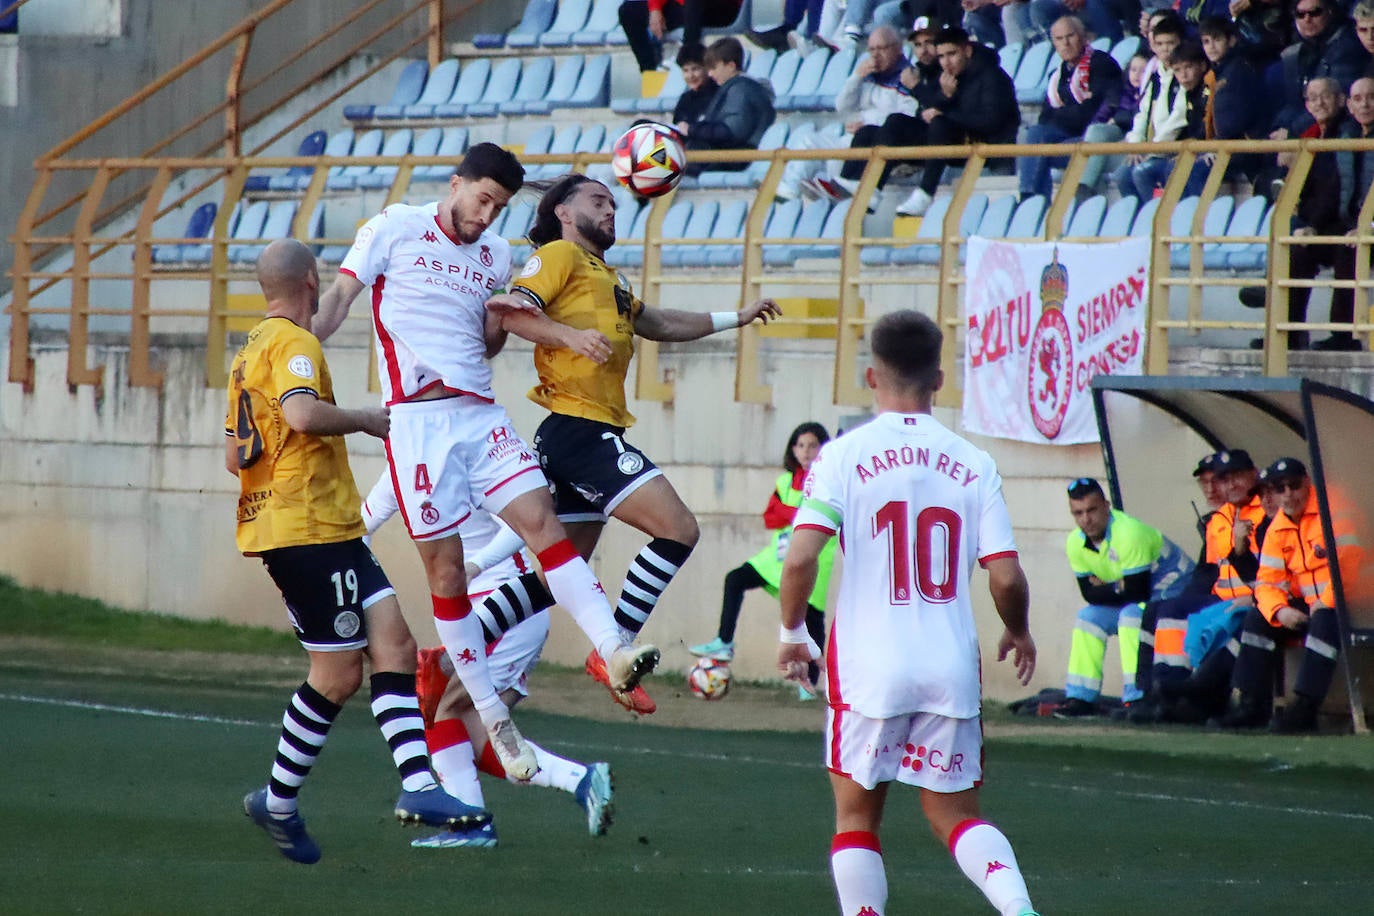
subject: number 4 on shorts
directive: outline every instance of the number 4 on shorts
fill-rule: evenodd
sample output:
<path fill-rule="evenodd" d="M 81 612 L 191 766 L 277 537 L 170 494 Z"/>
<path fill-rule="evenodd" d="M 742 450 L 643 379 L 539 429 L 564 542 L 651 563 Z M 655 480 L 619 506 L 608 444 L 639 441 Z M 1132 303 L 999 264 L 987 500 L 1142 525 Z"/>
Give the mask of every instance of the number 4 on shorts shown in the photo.
<path fill-rule="evenodd" d="M 423 492 L 427 495 L 432 495 L 433 486 L 430 480 L 426 464 L 422 463 L 415 468 L 414 489 L 418 492 Z"/>

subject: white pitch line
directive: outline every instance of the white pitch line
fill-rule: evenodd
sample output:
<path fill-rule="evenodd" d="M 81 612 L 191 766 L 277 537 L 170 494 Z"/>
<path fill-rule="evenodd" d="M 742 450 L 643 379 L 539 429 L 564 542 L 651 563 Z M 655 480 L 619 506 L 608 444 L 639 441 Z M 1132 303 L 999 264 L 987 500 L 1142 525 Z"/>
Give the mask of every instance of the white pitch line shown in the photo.
<path fill-rule="evenodd" d="M 1209 798 L 1088 786 L 1080 784 L 1027 781 L 1024 785 L 1058 791 L 1091 792 L 1132 799 L 1262 811 L 1284 814 L 1312 815 L 1366 822 L 1374 821 L 1374 815 L 1364 813 Z M 191 722 L 277 729 L 278 723 L 247 720 L 200 714 L 183 713 L 139 707 L 119 706 L 83 701 L 0 693 L 0 700 L 48 705 Z M 660 749 L 619 745 L 613 748 L 604 745 L 581 742 L 560 742 L 566 747 L 600 751 L 609 750 L 641 756 L 660 756 L 711 762 L 757 764 L 780 768 L 817 769 L 821 763 L 795 760 L 778 760 L 750 756 Z"/>
<path fill-rule="evenodd" d="M 183 713 L 137 707 L 119 706 L 83 701 L 0 693 L 1 700 L 56 706 L 97 711 L 112 712 L 145 717 L 204 723 L 254 727 L 277 727 L 276 724 L 200 714 Z"/>
<path fill-rule="evenodd" d="M 1139 800 L 1185 803 L 1208 806 L 1245 809 L 1285 814 L 1314 815 L 1361 821 L 1374 821 L 1374 815 L 1362 813 L 1293 806 L 1287 806 L 1238 800 L 1229 800 L 1175 795 L 1167 793 L 1134 791 L 1102 788 L 1082 785 L 1029 781 L 1024 784 L 1031 787 L 1063 791 L 1092 792 Z"/>

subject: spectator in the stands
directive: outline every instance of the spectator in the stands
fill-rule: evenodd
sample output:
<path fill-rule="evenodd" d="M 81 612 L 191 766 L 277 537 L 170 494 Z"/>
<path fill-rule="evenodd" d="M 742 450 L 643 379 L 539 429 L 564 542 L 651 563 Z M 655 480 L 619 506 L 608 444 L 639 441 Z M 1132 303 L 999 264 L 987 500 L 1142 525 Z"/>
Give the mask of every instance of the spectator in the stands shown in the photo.
<path fill-rule="evenodd" d="M 699 119 L 684 130 L 678 124 L 678 130 L 686 135 L 688 150 L 756 149 L 764 132 L 776 118 L 771 85 L 754 79 L 743 73 L 743 47 L 736 38 L 726 37 L 717 40 L 705 51 L 704 60 L 709 74 L 719 87 Z M 748 162 L 708 164 L 699 162 L 688 165 L 688 174 L 698 174 L 704 170 L 738 171 L 747 167 Z"/>
<path fill-rule="evenodd" d="M 619 20 L 641 72 L 654 70 L 660 67 L 663 55 L 662 44 L 666 33 L 678 28 L 683 30 L 682 47 L 700 54 L 703 27 L 718 28 L 731 25 L 739 15 L 742 0 L 624 0 L 619 7 Z"/>
<path fill-rule="evenodd" d="M 1207 98 L 1205 116 L 1205 138 L 1222 140 L 1261 139 L 1266 135 L 1269 120 L 1262 77 L 1254 68 L 1239 43 L 1239 33 L 1234 23 L 1227 17 L 1205 18 L 1199 25 L 1202 48 L 1211 64 L 1211 70 L 1206 77 L 1206 84 L 1210 91 Z M 1263 166 L 1255 154 L 1237 153 L 1230 159 L 1226 177 L 1231 180 L 1255 175 Z M 1198 156 L 1184 195 L 1194 195 L 1200 193 L 1215 157 L 1209 153 Z"/>
<path fill-rule="evenodd" d="M 878 0 L 848 0 L 845 6 L 843 25 L 843 38 L 857 49 L 863 44 L 864 36 L 871 34 L 872 29 L 880 25 L 889 26 L 899 35 L 911 29 L 914 23 L 922 19 L 938 25 L 958 23 L 963 15 L 959 0 L 891 0 L 885 3 Z"/>
<path fill-rule="evenodd" d="M 917 109 L 917 101 L 907 83 L 906 73 L 912 70 L 912 63 L 904 56 L 902 37 L 888 25 L 877 25 L 867 39 L 867 51 L 836 96 L 835 108 L 850 138 L 849 148 L 867 148 L 892 142 L 882 136 L 884 124 L 891 115 L 901 115 L 913 120 Z M 800 191 L 814 197 L 846 198 L 852 195 L 867 163 L 863 159 L 844 160 L 838 179 L 826 174 L 820 163 L 801 161 L 791 164 L 778 193 L 784 197 L 793 197 Z"/>
<path fill-rule="evenodd" d="M 1258 71 L 1265 72 L 1270 65 L 1277 63 L 1283 49 L 1293 42 L 1294 31 L 1289 0 L 1230 0 L 1229 13 L 1237 27 L 1245 51 Z"/>
<path fill-rule="evenodd" d="M 758 47 L 784 52 L 794 45 L 799 49 L 823 48 L 827 50 L 835 50 L 821 33 L 824 0 L 784 0 L 783 11 L 783 22 L 778 26 L 765 30 L 750 29 L 745 36 L 748 41 Z"/>
<path fill-rule="evenodd" d="M 1295 0 L 1292 13 L 1298 40 L 1283 50 L 1280 61 L 1282 72 L 1280 107 L 1272 123 L 1271 138 L 1280 139 L 1299 135 L 1313 123 L 1305 108 L 1304 91 L 1317 77 L 1330 77 L 1338 83 L 1343 93 L 1366 69 L 1370 57 L 1356 36 L 1355 27 L 1336 0 Z"/>
<path fill-rule="evenodd" d="M 1367 55 L 1363 76 L 1374 76 L 1374 0 L 1361 0 L 1352 8 L 1352 17 L 1357 38 Z"/>
<path fill-rule="evenodd" d="M 1109 53 L 1091 48 L 1083 22 L 1075 16 L 1064 16 L 1054 22 L 1050 30 L 1051 40 L 1060 63 L 1050 80 L 1038 122 L 1028 128 L 1023 142 L 1031 144 L 1074 142 L 1084 139 L 1086 131 L 1094 125 L 1110 128 L 1110 135 L 1102 136 L 1102 142 L 1118 141 L 1123 134 L 1110 122 L 1121 95 L 1122 77 L 1120 68 Z M 1063 166 L 1067 157 L 1031 156 L 1017 159 L 1020 192 L 1023 199 L 1033 195 L 1049 196 L 1051 192 L 1051 168 Z"/>
<path fill-rule="evenodd" d="M 1130 129 L 1139 109 L 1141 90 L 1147 63 L 1151 60 L 1151 55 L 1143 49 L 1134 54 L 1128 61 L 1122 75 L 1120 96 L 1107 122 L 1090 124 L 1084 134 L 1083 141 L 1089 143 L 1120 141 Z M 1091 157 L 1086 165 L 1080 178 L 1080 194 L 1102 193 L 1102 175 L 1116 173 L 1124 160 L 1123 156 L 1116 154 Z"/>
<path fill-rule="evenodd" d="M 965 14 L 963 20 L 965 26 L 975 41 L 993 48 L 1000 48 L 1009 43 L 1028 43 L 1042 39 L 1046 31 L 1034 25 L 1031 19 L 1028 0 L 961 0 L 961 6 Z"/>
<path fill-rule="evenodd" d="M 1300 193 L 1294 220 L 1293 236 L 1343 236 L 1348 228 L 1343 213 L 1340 172 L 1334 151 L 1316 152 Z M 1318 76 L 1305 89 L 1306 107 L 1313 124 L 1302 133 L 1303 138 L 1334 138 L 1341 135 L 1346 121 L 1345 95 L 1336 79 Z M 1344 245 L 1316 244 L 1295 244 L 1289 247 L 1289 275 L 1291 279 L 1311 280 L 1325 267 L 1335 267 L 1338 259 L 1349 254 Z M 1303 287 L 1290 287 L 1288 291 L 1287 321 L 1305 322 L 1311 289 Z M 1331 322 L 1346 323 L 1353 321 L 1353 296 L 1332 296 Z M 1266 308 L 1267 300 L 1264 287 L 1245 287 L 1238 294 L 1242 304 L 1254 308 Z M 1318 342 L 1319 349 L 1334 350 L 1358 349 L 1359 345 L 1348 332 Z M 1289 331 L 1287 347 L 1291 350 L 1307 349 L 1310 344 L 1308 331 Z M 1296 154 L 1280 153 L 1277 158 L 1280 169 L 1287 169 Z M 1255 338 L 1250 345 L 1255 349 L 1263 348 L 1263 338 Z"/>
<path fill-rule="evenodd" d="M 1116 43 L 1123 37 L 1123 21 L 1135 15 L 1131 0 L 1029 0 L 1029 14 L 1032 25 L 1039 31 L 1049 31 L 1053 23 L 1067 15 L 1076 15 L 1096 37 L 1105 37 Z"/>
<path fill-rule="evenodd" d="M 1011 78 L 1001 69 L 996 52 L 972 42 L 962 28 L 948 27 L 941 30 L 935 41 L 937 55 L 942 71 L 939 81 L 940 93 L 931 106 L 920 111 L 918 116 L 926 122 L 926 146 L 955 146 L 967 143 L 1014 144 L 1020 121 L 1020 112 Z M 946 165 L 946 160 L 934 158 L 925 160 L 919 185 L 897 209 L 899 215 L 922 216 L 929 207 Z"/>
<path fill-rule="evenodd" d="M 1155 141 L 1201 139 L 1206 138 L 1206 122 L 1207 93 L 1204 80 L 1208 72 L 1208 61 L 1201 45 L 1190 39 L 1183 42 L 1170 56 L 1170 66 L 1177 91 L 1171 101 L 1167 128 L 1161 128 L 1151 139 Z M 1137 195 L 1142 200 L 1149 200 L 1167 181 L 1177 159 L 1177 155 L 1149 155 L 1133 167 L 1131 175 Z"/>
<path fill-rule="evenodd" d="M 1140 103 L 1131 126 L 1124 139 L 1128 143 L 1174 140 L 1186 126 L 1186 99 L 1181 99 L 1179 85 L 1171 69 L 1172 58 L 1182 42 L 1184 29 L 1182 22 L 1175 14 L 1165 16 L 1157 13 L 1151 16 L 1149 43 L 1154 55 L 1146 66 L 1140 93 Z M 1131 172 L 1148 158 L 1140 154 L 1127 154 L 1122 165 L 1113 174 L 1113 180 L 1123 195 L 1135 194 L 1135 184 Z"/>
<path fill-rule="evenodd" d="M 707 73 L 704 58 L 704 49 L 683 46 L 676 58 L 687 89 L 680 95 L 673 112 L 672 122 L 684 136 L 690 131 L 690 127 L 702 117 L 719 87 Z"/>

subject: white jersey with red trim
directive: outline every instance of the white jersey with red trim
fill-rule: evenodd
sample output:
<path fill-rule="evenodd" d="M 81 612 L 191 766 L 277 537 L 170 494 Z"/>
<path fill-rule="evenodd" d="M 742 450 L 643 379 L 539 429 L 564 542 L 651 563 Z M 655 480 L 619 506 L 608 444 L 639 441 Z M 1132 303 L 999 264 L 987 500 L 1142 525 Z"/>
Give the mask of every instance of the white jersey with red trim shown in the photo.
<path fill-rule="evenodd" d="M 826 444 L 810 470 L 793 530 L 812 528 L 841 533 L 844 562 L 834 621 L 825 654 L 830 705 L 877 719 L 924 711 L 961 719 L 979 715 L 981 702 L 980 658 L 970 593 L 972 563 L 1017 552 L 997 467 L 991 457 L 926 414 L 884 414 Z"/>
<path fill-rule="evenodd" d="M 483 333 L 486 298 L 507 286 L 511 273 L 511 252 L 507 241 L 488 229 L 473 244 L 463 244 L 448 236 L 439 224 L 437 202 L 423 206 L 391 205 L 367 222 L 359 231 L 339 270 L 372 287 L 372 311 L 384 403 L 393 404 L 439 384 L 494 401 Z"/>

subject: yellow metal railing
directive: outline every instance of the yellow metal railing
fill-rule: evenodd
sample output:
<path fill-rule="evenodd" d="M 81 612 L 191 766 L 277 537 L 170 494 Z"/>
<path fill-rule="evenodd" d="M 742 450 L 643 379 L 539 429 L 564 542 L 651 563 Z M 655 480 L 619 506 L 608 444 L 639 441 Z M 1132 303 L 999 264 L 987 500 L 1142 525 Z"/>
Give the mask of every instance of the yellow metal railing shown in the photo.
<path fill-rule="evenodd" d="M 1183 159 L 1162 192 L 1155 217 L 1146 367 L 1151 374 L 1166 374 L 1170 335 L 1218 328 L 1255 331 L 1265 339 L 1261 370 L 1268 375 L 1287 374 L 1286 330 L 1333 328 L 1364 334 L 1374 330 L 1369 318 L 1369 254 L 1374 232 L 1334 239 L 1295 236 L 1287 229 L 1314 153 L 1368 147 L 1363 142 L 1302 140 L 1223 144 L 1187 234 L 1172 235 L 1169 227 L 1198 144 L 966 147 L 853 150 L 745 151 L 697 154 L 698 160 L 769 162 L 768 170 L 751 203 L 743 237 L 732 239 L 667 239 L 666 245 L 743 245 L 742 266 L 726 269 L 665 269 L 662 264 L 662 220 L 675 195 L 655 200 L 644 239 L 644 257 L 639 284 L 647 301 L 660 301 L 667 284 L 718 285 L 722 299 L 749 300 L 783 285 L 827 288 L 839 301 L 836 319 L 783 319 L 802 326 L 824 322 L 834 326 L 834 402 L 865 405 L 868 393 L 859 385 L 859 346 L 862 330 L 878 316 L 865 309 L 862 292 L 890 286 L 934 287 L 937 319 L 945 329 L 949 366 L 963 348 L 959 306 L 965 280 L 959 257 L 959 223 L 989 159 L 1072 153 L 1065 181 L 1048 206 L 1041 239 L 1061 237 L 1076 177 L 1089 155 L 1128 152 L 1179 153 Z M 369 201 L 374 210 L 388 202 L 439 195 L 443 189 L 410 186 L 414 166 L 453 163 L 433 157 L 220 157 L 212 158 L 49 159 L 39 162 L 31 195 L 20 218 L 16 248 L 11 326 L 10 381 L 31 386 L 30 321 L 36 315 L 65 315 L 69 340 L 67 379 L 70 385 L 102 384 L 103 368 L 86 364 L 91 317 L 120 316 L 128 320 L 131 386 L 161 385 L 149 351 L 156 331 L 200 326 L 206 333 L 206 383 L 223 385 L 228 341 L 229 283 L 251 279 L 251 265 L 230 262 L 229 247 L 253 242 L 229 239 L 229 219 L 250 170 L 315 166 L 310 184 L 300 195 L 293 235 L 315 245 L 348 245 L 351 238 L 309 238 L 311 213 L 326 195 L 328 167 L 342 165 L 397 165 L 391 188 Z M 867 267 L 860 257 L 863 248 L 911 245 L 911 237 L 863 237 L 861 224 L 886 160 L 932 157 L 955 158 L 964 164 L 942 226 L 938 264 L 930 268 Z M 838 241 L 764 237 L 766 219 L 785 166 L 795 159 L 865 159 L 866 165 L 839 241 L 840 256 L 789 269 L 764 267 L 764 246 Z M 1220 186 L 1227 153 L 1291 151 L 1297 158 L 1275 209 L 1268 235 L 1243 238 L 1204 235 L 1203 219 Z M 1354 287 L 1357 300 L 1356 322 L 1338 328 L 1328 323 L 1288 323 L 1283 308 L 1269 308 L 1253 321 L 1223 321 L 1207 316 L 1202 297 L 1204 289 L 1264 282 L 1274 303 L 1298 286 Z M 207 176 L 216 183 L 219 208 L 213 237 L 206 241 L 152 236 L 152 227 L 169 209 L 164 199 L 175 175 Z M 1288 246 L 1318 242 L 1359 245 L 1355 281 L 1304 281 L 1288 279 Z M 1269 246 L 1267 274 L 1248 279 L 1203 268 L 1203 245 L 1221 242 L 1262 242 Z M 738 334 L 736 398 L 748 402 L 769 403 L 772 391 L 761 380 L 761 354 L 767 343 L 753 327 Z M 56 175 L 75 174 L 87 190 L 75 200 L 76 214 L 69 232 L 40 231 L 37 216 Z M 143 183 L 140 195 L 124 212 L 136 214 L 133 227 L 114 232 L 99 228 L 113 178 L 133 174 Z M 204 269 L 168 270 L 152 263 L 153 245 L 208 241 L 213 255 Z M 657 348 L 649 343 L 641 348 L 636 391 L 640 399 L 672 400 L 674 390 L 659 368 Z M 527 164 L 562 163 L 579 170 L 607 160 L 605 154 L 526 157 Z M 70 249 L 71 266 L 38 268 L 36 249 Z M 1175 286 L 1188 290 L 1188 309 L 1182 319 L 1169 318 L 1168 297 Z M 155 288 L 178 282 L 177 307 L 161 307 Z M 1169 253 L 1173 244 L 1189 246 L 1187 270 L 1171 269 Z M 1373 188 L 1364 201 L 1360 225 L 1368 227 L 1374 214 Z M 951 386 L 946 403 L 957 403 L 957 386 Z M 121 269 L 96 268 L 114 259 Z M 184 293 L 188 282 L 202 293 Z"/>

